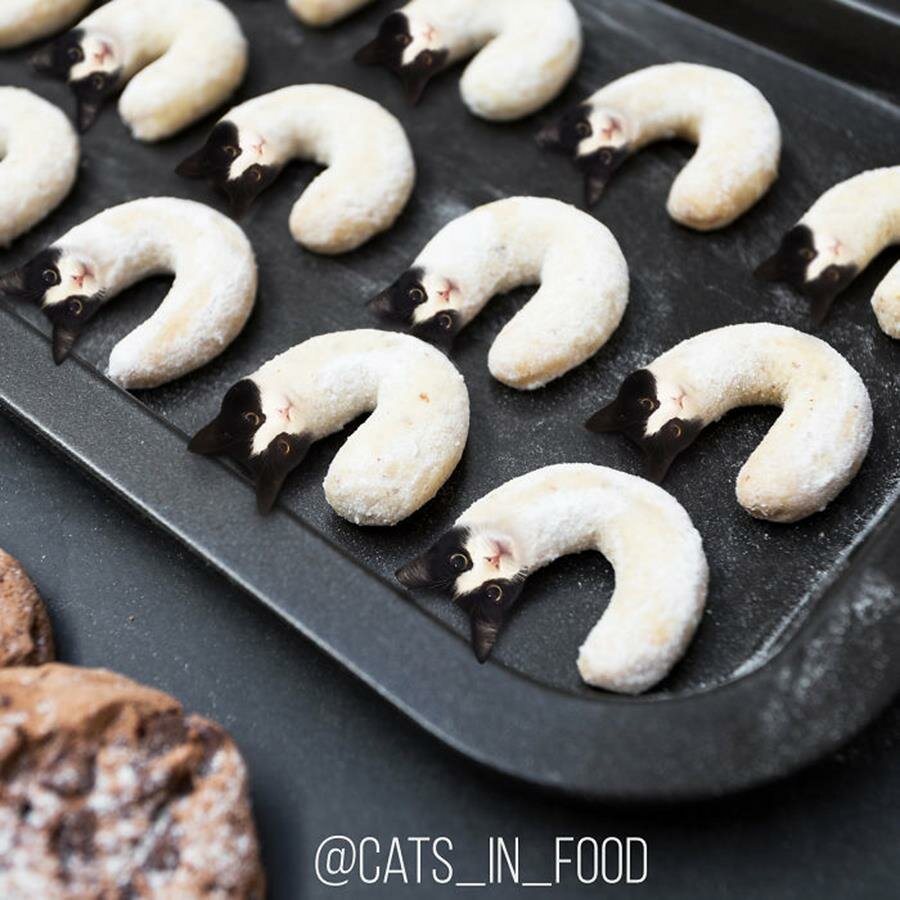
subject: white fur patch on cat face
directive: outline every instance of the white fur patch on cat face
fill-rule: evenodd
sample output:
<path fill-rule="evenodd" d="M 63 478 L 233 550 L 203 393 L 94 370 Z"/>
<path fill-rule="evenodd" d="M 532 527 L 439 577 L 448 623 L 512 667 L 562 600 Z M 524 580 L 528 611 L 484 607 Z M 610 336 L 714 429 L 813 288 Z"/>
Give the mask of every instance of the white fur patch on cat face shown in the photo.
<path fill-rule="evenodd" d="M 853 259 L 844 243 L 840 239 L 821 231 L 813 233 L 813 239 L 816 255 L 810 262 L 806 271 L 806 282 L 813 281 L 827 268 L 832 265 L 841 265 L 851 263 Z"/>
<path fill-rule="evenodd" d="M 677 382 L 663 378 L 657 378 L 656 385 L 658 407 L 648 418 L 645 428 L 645 435 L 654 435 L 671 420 L 675 418 L 689 420 L 699 416 L 700 412 L 696 401 L 684 386 Z"/>
<path fill-rule="evenodd" d="M 59 283 L 49 288 L 45 293 L 42 305 L 46 307 L 63 302 L 73 296 L 92 296 L 103 290 L 98 265 L 85 254 L 65 252 L 57 263 L 60 279 Z"/>
<path fill-rule="evenodd" d="M 458 576 L 454 587 L 458 596 L 477 589 L 488 581 L 505 579 L 510 580 L 523 574 L 512 539 L 507 535 L 485 531 L 474 531 L 468 538 L 465 544 L 465 549 L 472 562 L 472 567 Z"/>
<path fill-rule="evenodd" d="M 620 113 L 600 107 L 592 110 L 588 116 L 592 133 L 581 141 L 577 147 L 576 156 L 581 157 L 587 156 L 603 148 L 618 149 L 627 144 L 630 136 L 630 130 L 626 118 Z"/>
<path fill-rule="evenodd" d="M 274 149 L 264 136 L 253 130 L 242 127 L 239 131 L 239 143 L 240 155 L 231 163 L 228 176 L 230 180 L 236 180 L 249 168 L 254 165 L 270 166 L 276 164 Z"/>
<path fill-rule="evenodd" d="M 421 17 L 407 14 L 409 33 L 412 40 L 404 49 L 401 59 L 402 65 L 407 65 L 413 62 L 422 51 L 429 50 L 436 50 L 443 49 L 444 45 L 440 30 Z"/>
<path fill-rule="evenodd" d="M 265 451 L 273 440 L 281 434 L 301 435 L 304 430 L 301 413 L 296 401 L 285 392 L 274 387 L 263 387 L 258 385 L 260 389 L 260 403 L 265 420 L 254 435 L 251 455 L 256 456 Z"/>
<path fill-rule="evenodd" d="M 459 309 L 461 296 L 458 284 L 440 275 L 426 272 L 421 281 L 422 286 L 425 290 L 427 299 L 422 303 L 415 307 L 413 313 L 413 323 L 417 324 L 429 320 L 443 311 Z"/>
<path fill-rule="evenodd" d="M 116 43 L 113 38 L 101 32 L 92 32 L 84 36 L 80 45 L 84 55 L 83 60 L 75 64 L 71 69 L 69 75 L 69 81 L 78 81 L 98 72 L 109 73 L 117 71 L 120 67 L 120 53 Z"/>

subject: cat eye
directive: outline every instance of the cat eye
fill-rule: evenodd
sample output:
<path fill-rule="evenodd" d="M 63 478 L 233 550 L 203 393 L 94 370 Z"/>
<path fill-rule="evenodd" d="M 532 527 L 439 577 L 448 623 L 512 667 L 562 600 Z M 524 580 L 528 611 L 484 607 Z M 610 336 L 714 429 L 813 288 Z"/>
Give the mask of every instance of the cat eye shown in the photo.
<path fill-rule="evenodd" d="M 232 145 L 227 145 L 223 148 L 225 155 L 232 159 L 237 158 L 240 154 L 239 148 Z"/>
<path fill-rule="evenodd" d="M 642 398 L 638 401 L 642 407 L 649 412 L 652 412 L 656 407 L 654 401 L 650 398 Z"/>
<path fill-rule="evenodd" d="M 582 138 L 586 138 L 592 134 L 592 130 L 590 125 L 587 121 L 581 120 L 576 123 L 575 127 L 575 131 L 578 136 Z"/>
<path fill-rule="evenodd" d="M 431 67 L 434 63 L 434 59 L 433 54 L 429 51 L 423 51 L 420 57 L 424 66 Z"/>
<path fill-rule="evenodd" d="M 72 313 L 76 316 L 80 316 L 83 311 L 84 307 L 82 301 L 76 298 L 74 298 L 69 301 L 69 307 Z"/>
<path fill-rule="evenodd" d="M 42 279 L 45 284 L 50 285 L 55 285 L 59 283 L 60 279 L 59 273 L 54 269 L 45 269 L 42 274 Z"/>
<path fill-rule="evenodd" d="M 683 434 L 683 428 L 679 423 L 675 422 L 671 422 L 669 428 L 672 435 L 675 439 L 680 439 Z"/>
<path fill-rule="evenodd" d="M 256 413 L 251 411 L 243 414 L 243 420 L 248 424 L 254 427 L 260 426 L 261 422 L 261 417 Z"/>
<path fill-rule="evenodd" d="M 106 80 L 104 76 L 100 74 L 94 74 L 91 78 L 91 82 L 92 86 L 95 90 L 100 91 L 104 89 L 106 84 Z"/>
<path fill-rule="evenodd" d="M 262 178 L 262 172 L 257 168 L 252 168 L 248 171 L 248 175 L 251 181 L 257 182 L 261 182 Z"/>
<path fill-rule="evenodd" d="M 68 49 L 67 54 L 68 59 L 73 63 L 77 63 L 83 61 L 84 55 L 80 46 L 73 46 Z"/>
<path fill-rule="evenodd" d="M 453 324 L 453 320 L 451 316 L 446 313 L 441 313 L 437 318 L 438 323 L 441 328 L 445 330 L 450 330 Z"/>
<path fill-rule="evenodd" d="M 608 149 L 604 149 L 599 152 L 599 157 L 602 163 L 607 164 L 611 163 L 612 159 L 612 152 Z"/>
<path fill-rule="evenodd" d="M 831 282 L 836 283 L 840 280 L 841 274 L 839 269 L 831 267 L 825 271 L 825 276 L 827 280 Z"/>
<path fill-rule="evenodd" d="M 396 35 L 394 39 L 396 43 L 404 47 L 409 45 L 412 41 L 412 38 L 408 34 L 400 33 Z"/>
<path fill-rule="evenodd" d="M 487 587 L 486 592 L 486 596 L 491 602 L 500 603 L 503 596 L 503 591 L 497 584 L 492 584 Z"/>
<path fill-rule="evenodd" d="M 804 247 L 800 249 L 799 254 L 801 258 L 807 261 L 811 261 L 816 255 L 815 251 L 812 248 Z"/>
<path fill-rule="evenodd" d="M 452 568 L 456 571 L 461 572 L 469 568 L 471 564 L 468 555 L 465 553 L 459 552 L 451 555 L 449 561 Z"/>
<path fill-rule="evenodd" d="M 291 446 L 289 441 L 285 438 L 281 438 L 276 442 L 277 447 L 282 454 L 286 456 L 291 453 Z"/>
<path fill-rule="evenodd" d="M 416 286 L 409 289 L 408 294 L 409 299 L 418 304 L 425 302 L 426 298 L 425 291 L 421 288 Z"/>

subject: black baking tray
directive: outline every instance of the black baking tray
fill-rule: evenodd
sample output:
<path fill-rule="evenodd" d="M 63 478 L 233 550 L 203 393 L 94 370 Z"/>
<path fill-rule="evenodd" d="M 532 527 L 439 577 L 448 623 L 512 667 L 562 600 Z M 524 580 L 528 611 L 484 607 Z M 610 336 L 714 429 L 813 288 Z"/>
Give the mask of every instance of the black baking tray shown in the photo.
<path fill-rule="evenodd" d="M 775 410 L 741 410 L 707 431 L 674 467 L 665 485 L 687 509 L 704 539 L 712 576 L 707 612 L 685 659 L 659 688 L 639 699 L 614 696 L 584 687 L 575 668 L 577 648 L 612 593 L 613 571 L 597 554 L 564 558 L 534 576 L 488 665 L 474 662 L 463 615 L 444 599 L 405 595 L 389 574 L 442 533 L 468 504 L 505 480 L 551 462 L 588 461 L 638 472 L 638 458 L 624 440 L 591 436 L 580 424 L 599 403 L 613 395 L 623 376 L 689 335 L 728 323 L 768 320 L 806 328 L 807 306 L 787 291 L 754 283 L 749 272 L 824 188 L 861 170 L 898 162 L 900 110 L 887 102 L 647 0 L 579 1 L 587 48 L 578 74 L 559 101 L 528 121 L 500 126 L 472 118 L 458 99 L 458 68 L 434 81 L 419 108 L 408 108 L 391 76 L 349 62 L 392 4 L 380 2 L 326 32 L 304 30 L 280 3 L 232 2 L 251 42 L 251 68 L 238 100 L 295 82 L 328 82 L 363 92 L 397 114 L 410 134 L 420 170 L 415 196 L 395 227 L 352 255 L 318 258 L 294 245 L 287 230 L 289 208 L 315 169 L 291 167 L 243 221 L 260 259 L 259 305 L 244 333 L 218 361 L 173 385 L 129 396 L 101 374 L 113 343 L 148 315 L 168 287 L 164 278 L 139 285 L 98 316 L 64 366 L 52 365 L 43 318 L 33 309 L 0 303 L 0 405 L 280 615 L 436 736 L 481 763 L 533 783 L 590 799 L 656 799 L 721 794 L 785 774 L 840 744 L 879 711 L 900 686 L 900 366 L 900 346 L 879 332 L 867 299 L 897 254 L 885 253 L 844 294 L 819 332 L 858 368 L 873 395 L 876 437 L 859 476 L 825 512 L 789 527 L 755 521 L 734 500 L 735 473 L 776 416 Z M 269 518 L 256 515 L 252 487 L 233 467 L 186 453 L 186 437 L 212 417 L 226 388 L 276 353 L 315 334 L 372 325 L 363 302 L 398 275 L 439 227 L 473 206 L 508 195 L 533 194 L 579 202 L 580 179 L 566 160 L 541 152 L 532 138 L 541 124 L 606 81 L 645 65 L 673 60 L 697 61 L 734 70 L 757 85 L 776 107 L 786 139 L 780 180 L 768 196 L 731 228 L 705 236 L 676 226 L 664 212 L 665 196 L 691 148 L 675 143 L 652 146 L 624 165 L 595 211 L 621 242 L 632 274 L 631 301 L 621 328 L 593 360 L 539 392 L 517 393 L 490 379 L 485 360 L 492 339 L 529 292 L 497 299 L 462 333 L 453 357 L 469 383 L 473 423 L 464 460 L 434 502 L 393 529 L 359 529 L 337 518 L 326 505 L 320 483 L 342 436 L 316 444 Z M 19 264 L 71 226 L 111 204 L 150 194 L 167 194 L 221 203 L 206 187 L 174 176 L 174 165 L 202 142 L 212 119 L 156 147 L 136 143 L 110 108 L 83 141 L 84 161 L 77 188 L 59 210 L 0 257 L 0 269 Z M 69 108 L 66 88 L 33 76 L 21 51 L 0 57 L 0 83 L 24 85 Z"/>

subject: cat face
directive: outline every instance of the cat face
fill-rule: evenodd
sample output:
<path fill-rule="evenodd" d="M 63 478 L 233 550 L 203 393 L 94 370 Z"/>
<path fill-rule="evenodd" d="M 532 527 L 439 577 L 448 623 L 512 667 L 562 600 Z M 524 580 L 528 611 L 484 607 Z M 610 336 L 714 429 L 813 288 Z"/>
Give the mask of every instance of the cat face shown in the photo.
<path fill-rule="evenodd" d="M 259 195 L 272 184 L 281 170 L 281 165 L 275 161 L 272 147 L 265 137 L 248 129 L 239 129 L 234 123 L 223 121 L 216 125 L 203 147 L 178 165 L 175 172 L 183 177 L 209 180 L 228 197 L 233 216 L 242 216 Z"/>
<path fill-rule="evenodd" d="M 417 103 L 430 79 L 443 68 L 447 61 L 448 53 L 438 29 L 420 17 L 396 12 L 388 16 L 382 23 L 375 39 L 356 53 L 353 60 L 364 65 L 381 65 L 399 76 L 405 88 L 410 102 Z"/>
<path fill-rule="evenodd" d="M 846 252 L 840 239 L 822 234 L 816 236 L 808 226 L 799 224 L 785 234 L 776 253 L 757 267 L 754 275 L 766 280 L 786 283 L 807 297 L 811 301 L 814 323 L 819 324 L 824 320 L 834 300 L 856 276 L 859 268 L 854 264 L 842 261 L 841 254 Z"/>
<path fill-rule="evenodd" d="M 518 561 L 514 542 L 506 536 L 483 529 L 474 529 L 457 526 L 450 530 L 427 552 L 398 570 L 395 577 L 407 588 L 438 588 L 451 592 L 455 600 L 469 615 L 473 648 L 479 662 L 484 662 L 489 656 L 503 627 L 521 592 L 526 573 Z"/>
<path fill-rule="evenodd" d="M 704 426 L 690 393 L 681 385 L 657 380 L 649 370 L 643 369 L 633 373 L 625 379 L 615 400 L 589 418 L 585 427 L 596 433 L 623 433 L 645 453 L 645 476 L 656 483 L 663 480 L 676 456 L 693 442 Z"/>
<path fill-rule="evenodd" d="M 119 87 L 122 63 L 121 56 L 115 41 L 111 37 L 77 28 L 68 32 L 40 50 L 32 58 L 32 64 L 40 71 L 69 83 L 78 103 L 76 119 L 79 130 L 84 133 L 94 123 L 104 103 Z"/>
<path fill-rule="evenodd" d="M 263 513 L 270 511 L 288 474 L 301 463 L 313 439 L 301 430 L 292 406 L 282 399 L 263 395 L 256 383 L 248 378 L 233 385 L 223 399 L 219 415 L 192 438 L 188 446 L 191 452 L 206 455 L 226 455 L 247 470 L 253 478 L 256 486 L 258 509 Z"/>
<path fill-rule="evenodd" d="M 453 281 L 419 267 L 414 267 L 406 272 L 392 285 L 368 302 L 370 309 L 383 320 L 403 325 L 409 333 L 448 351 L 463 324 L 459 306 L 461 298 L 460 289 Z"/>
<path fill-rule="evenodd" d="M 93 317 L 102 305 L 104 293 L 98 274 L 98 265 L 84 255 L 52 247 L 46 249 L 20 268 L 0 277 L 0 290 L 9 295 L 38 305 L 53 325 L 53 356 L 56 363 L 61 363 L 68 355 L 80 335 L 83 328 Z"/>
<path fill-rule="evenodd" d="M 587 204 L 592 205 L 598 201 L 609 179 L 629 154 L 628 125 L 623 115 L 586 102 L 566 112 L 558 122 L 542 130 L 538 135 L 538 143 L 545 148 L 560 151 L 571 157 L 585 175 L 585 195 Z"/>

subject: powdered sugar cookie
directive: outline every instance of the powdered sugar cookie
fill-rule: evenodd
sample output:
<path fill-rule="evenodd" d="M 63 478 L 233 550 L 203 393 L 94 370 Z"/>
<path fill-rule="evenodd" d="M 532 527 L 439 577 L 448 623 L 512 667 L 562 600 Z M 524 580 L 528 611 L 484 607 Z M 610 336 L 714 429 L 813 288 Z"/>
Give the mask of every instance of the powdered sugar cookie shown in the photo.
<path fill-rule="evenodd" d="M 250 804 L 246 766 L 232 739 L 219 724 L 185 712 L 174 698 L 108 671 L 52 664 L 37 667 L 0 669 L 0 763 L 5 775 L 0 797 L 0 840 L 4 849 L 4 863 L 0 868 L 0 897 L 58 900 L 65 898 L 234 898 L 263 900 L 266 886 Z"/>
<path fill-rule="evenodd" d="M 294 159 L 307 159 L 328 167 L 309 185 L 293 207 L 289 221 L 292 236 L 299 244 L 320 253 L 342 253 L 354 249 L 391 226 L 407 203 L 415 180 L 415 163 L 407 137 L 399 121 L 378 104 L 352 92 L 329 85 L 294 85 L 254 98 L 232 109 L 215 127 L 203 148 L 179 165 L 177 172 L 185 177 L 208 178 L 229 197 L 234 214 L 241 215 L 255 198 L 276 179 L 284 165 Z"/>
<path fill-rule="evenodd" d="M 142 278 L 167 273 L 177 276 L 157 311 L 116 345 L 110 356 L 107 375 L 126 389 L 156 387 L 201 367 L 222 352 L 241 331 L 256 301 L 257 271 L 253 250 L 241 229 L 225 216 L 201 204 L 173 198 L 150 197 L 111 207 L 77 226 L 22 267 L 0 277 L 0 291 L 39 305 L 53 326 L 53 355 L 58 364 L 65 359 L 84 327 L 103 305 Z"/>
<path fill-rule="evenodd" d="M 0 6 L 0 49 L 14 48 L 51 35 L 73 21 L 89 7 L 93 0 L 5 0 Z"/>
<path fill-rule="evenodd" d="M 359 63 L 382 65 L 400 76 L 410 100 L 417 103 L 429 79 L 452 63 L 476 55 L 463 74 L 460 85 L 463 101 L 473 114 L 486 119 L 503 121 L 521 118 L 535 112 L 555 97 L 574 74 L 581 54 L 582 40 L 580 23 L 570 0 L 413 0 L 385 19 L 376 38 L 354 56 Z"/>
<path fill-rule="evenodd" d="M 110 0 L 32 58 L 37 69 L 69 83 L 77 101 L 77 125 L 82 132 L 92 125 L 105 102 L 125 85 L 119 103 L 119 113 L 138 140 L 154 141 L 169 137 L 199 119 L 226 100 L 243 79 L 247 63 L 247 44 L 235 16 L 218 0 Z"/>
<path fill-rule="evenodd" d="M 678 137 L 697 145 L 696 153 L 675 179 L 667 201 L 668 214 L 679 223 L 701 231 L 725 227 L 758 201 L 777 178 L 781 144 L 780 126 L 773 110 L 761 93 L 741 77 L 720 69 L 688 63 L 671 63 L 638 70 L 605 86 L 538 136 L 541 145 L 571 154 L 585 176 L 587 205 L 596 203 L 611 176 L 626 158 L 651 142 Z"/>
<path fill-rule="evenodd" d="M 616 240 L 605 226 L 573 207 L 547 198 L 520 197 L 501 200 L 481 206 L 447 224 L 425 247 L 410 267 L 395 283 L 370 301 L 370 307 L 380 316 L 408 327 L 412 334 L 448 348 L 459 331 L 475 317 L 493 296 L 523 285 L 540 284 L 538 291 L 501 331 L 491 347 L 487 363 L 494 377 L 513 388 L 530 389 L 540 387 L 585 361 L 603 345 L 618 326 L 627 304 L 629 284 L 627 264 Z"/>
<path fill-rule="evenodd" d="M 757 276 L 771 280 L 786 282 L 811 300 L 815 322 L 822 322 L 834 300 L 873 259 L 887 247 L 900 243 L 900 166 L 869 170 L 834 186 L 823 194 L 785 236 L 777 252 L 757 268 Z M 896 263 L 876 288 L 871 302 L 882 330 L 892 338 L 900 338 L 900 263 Z"/>
<path fill-rule="evenodd" d="M 46 217 L 69 193 L 77 177 L 80 154 L 79 140 L 68 120 L 58 108 L 27 90 L 13 87 L 0 87 L 0 204 L 0 246 L 5 246 Z"/>
<path fill-rule="evenodd" d="M 330 25 L 348 16 L 353 12 L 372 2 L 372 0 L 287 0 L 287 6 L 305 25 L 320 27 Z"/>
<path fill-rule="evenodd" d="M 868 392 L 859 375 L 840 354 L 823 341 L 784 326 L 764 323 L 728 326 L 701 334 L 682 342 L 624 380 L 616 400 L 590 418 L 586 427 L 597 432 L 623 432 L 644 451 L 649 477 L 661 482 L 674 458 L 691 444 L 702 429 L 736 407 L 758 405 L 781 405 L 783 412 L 739 472 L 736 487 L 738 502 L 754 517 L 777 522 L 794 522 L 825 508 L 853 478 L 866 455 L 872 435 L 872 408 Z"/>
<path fill-rule="evenodd" d="M 470 616 L 474 651 L 481 663 L 488 657 L 529 575 L 561 556 L 593 549 L 604 554 L 615 569 L 615 590 L 608 607 L 579 649 L 578 668 L 586 683 L 613 691 L 638 694 L 660 681 L 683 654 L 699 622 L 706 600 L 708 569 L 701 539 L 686 512 L 672 496 L 645 480 L 603 467 L 581 463 L 543 467 L 503 484 L 473 504 L 429 551 L 396 572 L 405 587 L 447 587 Z"/>
<path fill-rule="evenodd" d="M 188 449 L 201 454 L 227 454 L 251 473 L 256 483 L 259 509 L 265 513 L 272 507 L 287 475 L 301 462 L 310 444 L 337 431 L 367 411 L 373 413 L 346 441 L 333 460 L 323 484 L 327 501 L 338 515 L 358 525 L 393 525 L 415 512 L 433 497 L 459 463 L 467 438 L 469 421 L 468 393 L 462 376 L 439 351 L 410 336 L 365 329 L 333 333 L 312 338 L 270 360 L 255 373 L 235 384 L 226 394 L 219 415 L 193 438 Z"/>

